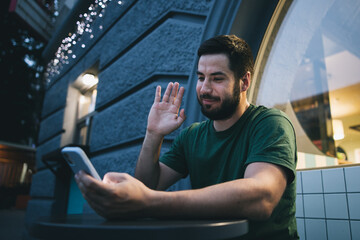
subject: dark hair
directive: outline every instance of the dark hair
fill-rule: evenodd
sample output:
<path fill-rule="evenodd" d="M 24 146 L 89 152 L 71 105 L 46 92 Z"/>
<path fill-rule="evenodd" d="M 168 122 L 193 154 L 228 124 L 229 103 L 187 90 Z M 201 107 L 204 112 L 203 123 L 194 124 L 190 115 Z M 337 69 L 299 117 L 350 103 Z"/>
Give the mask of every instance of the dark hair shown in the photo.
<path fill-rule="evenodd" d="M 203 42 L 200 46 L 198 50 L 198 55 L 199 59 L 202 55 L 213 54 L 220 54 L 222 53 L 227 55 L 229 59 L 229 69 L 234 72 L 235 79 L 240 79 L 248 70 L 253 76 L 253 67 L 254 69 L 253 56 L 250 47 L 244 40 L 234 35 L 220 35 L 209 39 Z"/>

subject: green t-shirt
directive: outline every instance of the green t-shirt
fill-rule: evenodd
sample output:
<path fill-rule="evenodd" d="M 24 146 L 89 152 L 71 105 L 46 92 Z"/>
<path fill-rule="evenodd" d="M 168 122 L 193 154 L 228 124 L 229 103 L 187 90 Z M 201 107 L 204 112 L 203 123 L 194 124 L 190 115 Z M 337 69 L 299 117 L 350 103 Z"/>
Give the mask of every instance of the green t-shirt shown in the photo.
<path fill-rule="evenodd" d="M 174 141 L 170 150 L 161 157 L 160 161 L 181 174 L 185 177 L 189 174 L 192 187 L 196 189 L 232 180 L 244 178 L 244 173 L 247 165 L 254 162 L 268 162 L 282 166 L 287 171 L 288 183 L 284 193 L 278 205 L 269 219 L 265 221 L 249 221 L 249 232 L 243 239 L 298 239 L 295 214 L 296 184 L 296 172 L 297 153 L 294 130 L 292 124 L 283 112 L 275 109 L 268 109 L 262 106 L 251 105 L 237 122 L 227 130 L 219 132 L 215 131 L 211 120 L 193 124 L 182 131 Z"/>

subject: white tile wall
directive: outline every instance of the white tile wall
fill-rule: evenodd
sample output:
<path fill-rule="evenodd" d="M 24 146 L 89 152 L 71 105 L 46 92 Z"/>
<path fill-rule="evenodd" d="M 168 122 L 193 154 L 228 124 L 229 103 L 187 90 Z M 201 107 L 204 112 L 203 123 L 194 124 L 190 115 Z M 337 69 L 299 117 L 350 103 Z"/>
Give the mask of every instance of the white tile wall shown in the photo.
<path fill-rule="evenodd" d="M 343 220 L 327 220 L 327 232 L 328 240 L 351 240 L 350 226 L 349 221 Z"/>
<path fill-rule="evenodd" d="M 307 195 L 304 195 L 303 197 L 304 204 L 304 208 L 305 218 L 325 218 L 325 214 L 324 201 L 323 194 L 311 194 Z"/>
<path fill-rule="evenodd" d="M 298 228 L 300 239 L 310 240 L 335 239 L 345 240 L 349 239 L 354 240 L 360 240 L 360 166 L 349 167 L 313 170 L 297 171 L 297 181 L 296 213 Z"/>
<path fill-rule="evenodd" d="M 306 240 L 326 240 L 327 238 L 326 224 L 324 219 L 305 219 L 306 235 Z"/>
<path fill-rule="evenodd" d="M 345 176 L 346 182 L 347 192 L 360 192 L 360 166 L 356 166 L 358 167 L 352 167 L 344 168 L 345 172 Z"/>
<path fill-rule="evenodd" d="M 298 218 L 297 221 L 297 228 L 300 239 L 301 240 L 305 240 L 305 220 L 302 218 Z"/>
<path fill-rule="evenodd" d="M 353 240 L 357 240 L 360 239 L 360 221 L 350 221 L 351 230 L 352 238 Z"/>
<path fill-rule="evenodd" d="M 304 213 L 303 200 L 303 196 L 299 194 L 296 197 L 296 217 L 304 217 Z"/>
<path fill-rule="evenodd" d="M 297 172 L 296 175 L 297 176 L 296 181 L 297 185 L 296 187 L 297 193 L 302 193 L 302 174 L 301 172 Z"/>
<path fill-rule="evenodd" d="M 342 194 L 325 194 L 324 196 L 325 202 L 325 206 L 326 218 L 343 219 L 349 219 L 349 217 L 347 205 L 347 201 L 346 194 L 344 193 Z"/>
<path fill-rule="evenodd" d="M 360 193 L 348 193 L 348 203 L 350 215 L 350 219 L 355 220 L 360 220 Z"/>
<path fill-rule="evenodd" d="M 323 192 L 322 181 L 321 170 L 313 170 L 311 171 L 303 171 L 302 174 L 302 179 L 303 193 L 321 193 Z"/>
<path fill-rule="evenodd" d="M 345 188 L 345 184 L 344 169 L 342 168 L 334 168 L 336 169 L 332 169 L 322 170 L 323 184 L 325 194 L 326 193 L 337 193 L 341 192 L 342 193 L 346 192 Z"/>

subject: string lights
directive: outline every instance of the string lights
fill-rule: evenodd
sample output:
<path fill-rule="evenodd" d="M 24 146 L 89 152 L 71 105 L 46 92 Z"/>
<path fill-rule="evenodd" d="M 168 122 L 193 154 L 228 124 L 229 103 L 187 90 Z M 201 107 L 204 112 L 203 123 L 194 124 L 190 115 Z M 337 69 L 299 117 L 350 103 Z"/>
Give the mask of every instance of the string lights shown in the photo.
<path fill-rule="evenodd" d="M 95 19 L 104 17 L 105 9 L 112 0 L 95 0 L 93 4 L 88 7 L 88 11 L 79 15 L 79 19 L 76 23 L 76 29 L 74 33 L 69 33 L 69 35 L 62 40 L 60 45 L 57 50 L 54 57 L 48 64 L 45 73 L 45 78 L 48 85 L 52 78 L 56 75 L 60 74 L 65 65 L 69 64 L 70 59 L 76 59 L 77 57 L 73 50 L 73 47 L 78 44 L 80 44 L 81 39 L 84 34 L 89 34 L 89 38 L 92 39 L 94 38 L 94 28 L 93 24 Z M 117 1 L 117 5 L 123 5 L 123 1 Z M 100 31 L 103 30 L 103 26 L 99 25 L 98 27 Z M 82 43 L 81 48 L 86 48 L 86 44 Z"/>

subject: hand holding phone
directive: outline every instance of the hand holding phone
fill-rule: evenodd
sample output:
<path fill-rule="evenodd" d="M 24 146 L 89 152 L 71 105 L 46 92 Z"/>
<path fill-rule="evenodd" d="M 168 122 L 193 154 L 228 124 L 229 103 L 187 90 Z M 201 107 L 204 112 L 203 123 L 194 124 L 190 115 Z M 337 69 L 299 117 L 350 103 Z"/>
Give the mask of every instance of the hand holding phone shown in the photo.
<path fill-rule="evenodd" d="M 64 157 L 64 158 L 74 173 L 75 174 L 81 170 L 82 170 L 96 179 L 101 181 L 101 179 L 95 168 L 93 166 L 89 159 L 85 153 L 81 148 L 77 147 L 66 147 L 61 150 L 61 152 Z"/>

